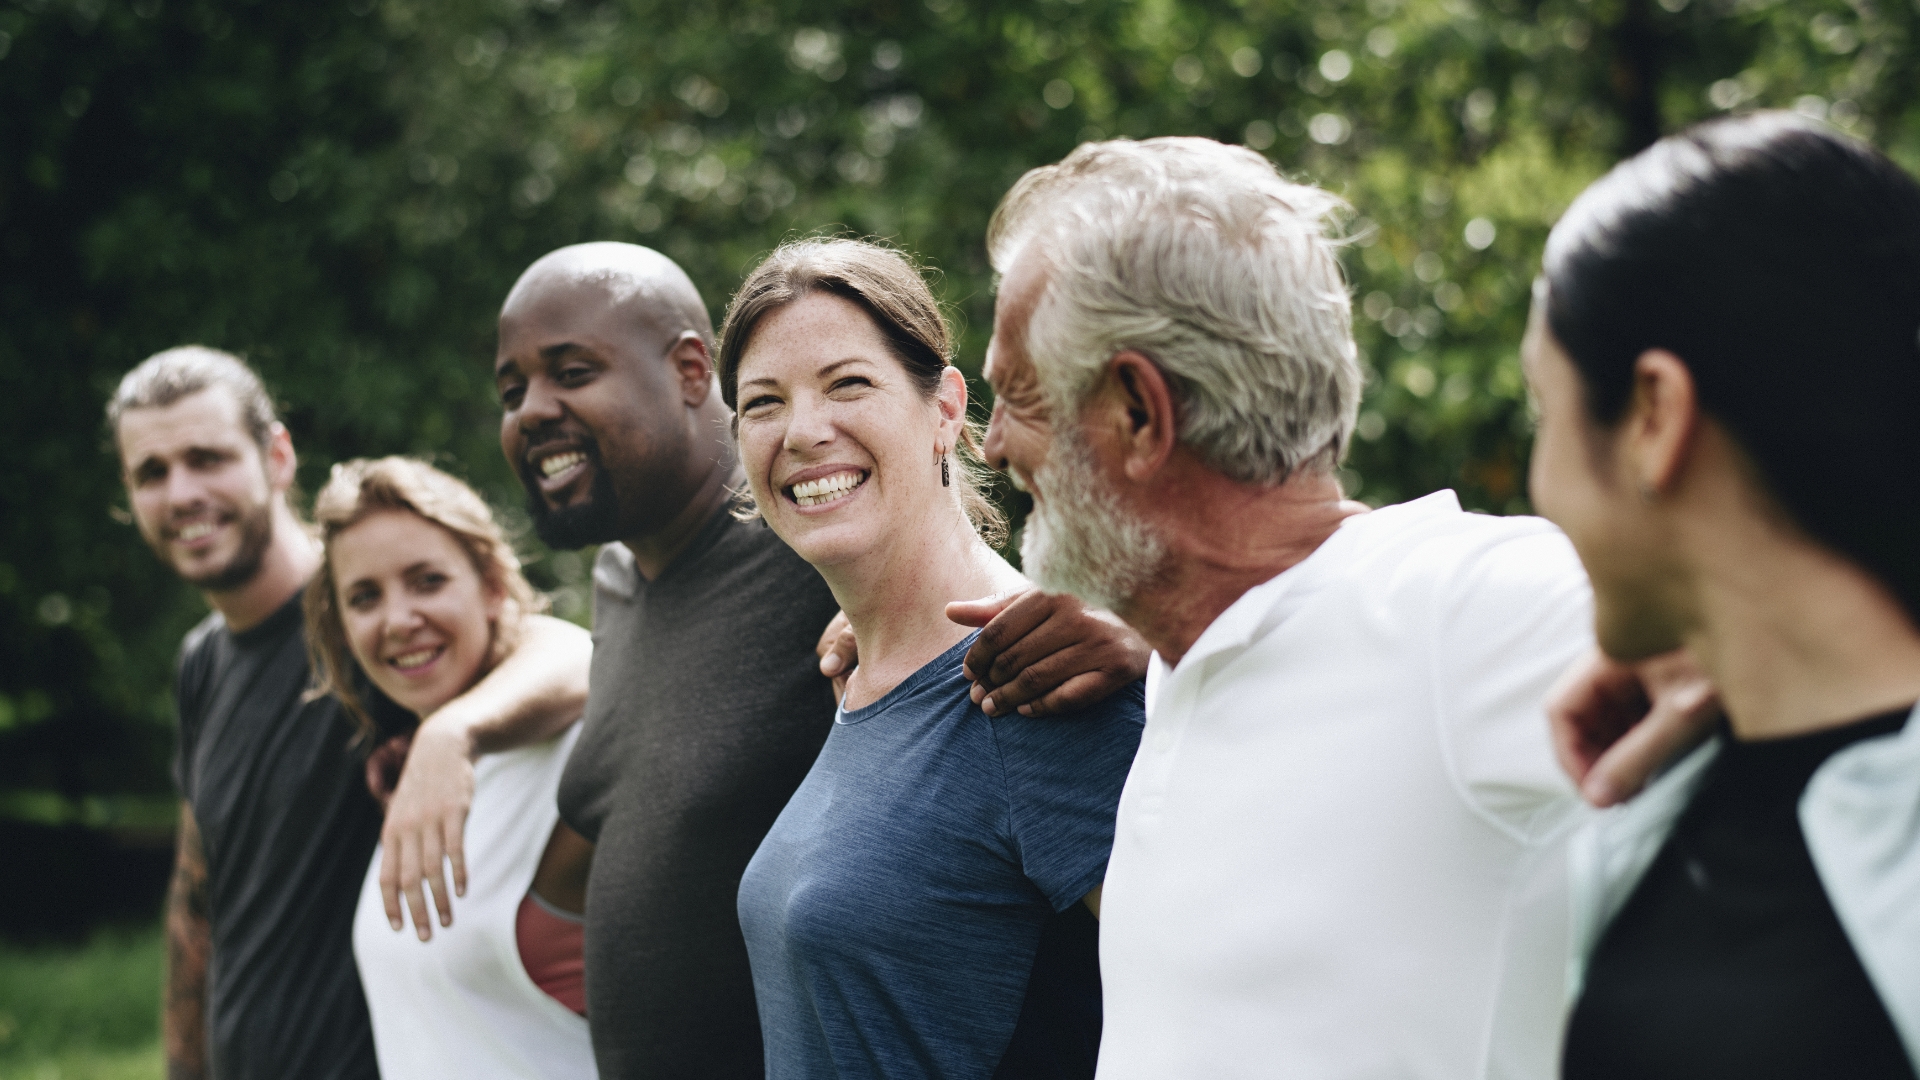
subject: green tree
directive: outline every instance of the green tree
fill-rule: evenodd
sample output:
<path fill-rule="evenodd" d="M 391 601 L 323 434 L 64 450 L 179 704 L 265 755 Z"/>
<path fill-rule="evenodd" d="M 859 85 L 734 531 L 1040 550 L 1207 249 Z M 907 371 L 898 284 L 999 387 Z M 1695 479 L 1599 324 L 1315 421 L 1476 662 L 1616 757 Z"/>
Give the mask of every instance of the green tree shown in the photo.
<path fill-rule="evenodd" d="M 976 374 L 991 319 L 992 283 L 980 241 L 991 209 L 1016 176 L 1092 138 L 1192 133 L 1255 146 L 1292 174 L 1342 192 L 1354 206 L 1348 264 L 1370 382 L 1347 482 L 1376 503 L 1453 486 L 1471 507 L 1521 512 L 1529 428 L 1516 352 L 1541 241 L 1566 202 L 1618 157 L 1687 122 L 1724 110 L 1775 105 L 1823 116 L 1916 161 L 1914 7 L 1872 0 L 1335 0 L 1314 4 L 1244 0 L 896 0 L 674 4 L 651 0 L 337 0 L 295 5 L 205 0 L 11 0 L 0 22 L 0 506 L 0 792 L 47 792 L 68 808 L 102 792 L 166 792 L 170 661 L 179 636 L 205 609 L 108 514 L 121 496 L 99 409 L 118 376 L 152 350 L 195 340 L 248 355 L 285 403 L 309 488 L 341 457 L 396 451 L 435 454 L 510 508 L 521 498 L 498 453 L 489 366 L 493 312 L 519 270 L 553 246 L 596 238 L 646 242 L 683 263 L 718 313 L 746 268 L 785 237 L 827 229 L 887 237 L 927 259 L 962 326 L 962 368 Z M 582 559 L 563 552 L 533 566 L 580 616 Z"/>

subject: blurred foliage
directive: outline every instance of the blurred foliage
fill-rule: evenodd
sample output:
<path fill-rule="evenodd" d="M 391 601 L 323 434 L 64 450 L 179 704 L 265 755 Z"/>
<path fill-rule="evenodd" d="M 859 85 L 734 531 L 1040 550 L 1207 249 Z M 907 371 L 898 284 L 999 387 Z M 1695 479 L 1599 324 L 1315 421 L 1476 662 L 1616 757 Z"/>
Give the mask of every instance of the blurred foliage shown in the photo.
<path fill-rule="evenodd" d="M 163 940 L 157 927 L 136 932 L 104 932 L 80 948 L 24 948 L 0 945 L 0 1076 L 30 1080 L 158 1080 L 164 1074 L 159 1027 Z"/>
<path fill-rule="evenodd" d="M 1880 0 L 816 0 L 313 0 L 298 4 L 183 0 L 4 0 L 0 10 L 0 549 L 0 788 L 52 793 L 76 808 L 100 793 L 166 794 L 170 663 L 179 637 L 205 609 L 109 513 L 122 500 L 99 409 L 119 375 L 149 352 L 193 340 L 249 356 L 284 402 L 310 491 L 332 460 L 402 450 L 436 455 L 510 507 L 520 498 L 498 454 L 490 369 L 493 313 L 520 269 L 553 246 L 591 239 L 634 239 L 679 259 L 718 313 L 745 269 L 784 237 L 828 228 L 892 238 L 939 268 L 941 292 L 963 322 L 963 367 L 976 373 L 991 318 L 991 281 L 980 242 L 991 208 L 1018 174 L 1095 137 L 1200 134 L 1257 147 L 1293 174 L 1340 190 L 1355 206 L 1349 264 L 1370 385 L 1346 481 L 1366 499 L 1383 503 L 1453 486 L 1471 507 L 1521 511 L 1529 424 L 1515 354 L 1541 241 L 1568 199 L 1616 158 L 1689 121 L 1729 109 L 1780 105 L 1823 117 L 1915 159 L 1916 7 Z M 569 552 L 536 561 L 535 573 L 580 617 L 585 561 Z"/>

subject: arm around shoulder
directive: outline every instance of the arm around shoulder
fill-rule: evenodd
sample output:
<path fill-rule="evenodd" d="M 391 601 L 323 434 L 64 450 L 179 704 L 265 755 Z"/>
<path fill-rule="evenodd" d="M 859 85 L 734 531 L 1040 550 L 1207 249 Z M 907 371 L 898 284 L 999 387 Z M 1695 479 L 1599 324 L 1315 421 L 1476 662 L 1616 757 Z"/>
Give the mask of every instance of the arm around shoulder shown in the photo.
<path fill-rule="evenodd" d="M 592 652 L 591 634 L 581 628 L 547 616 L 531 616 L 518 648 L 475 686 L 425 719 L 415 734 L 383 827 L 380 881 L 390 925 L 400 929 L 400 898 L 404 893 L 417 931 L 423 940 L 432 936 L 424 891 L 430 887 L 442 927 L 452 923 L 452 895 L 465 895 L 464 825 L 473 795 L 473 758 L 526 745 L 561 733 L 584 712 Z M 448 891 L 445 868 L 452 870 L 452 893 Z"/>

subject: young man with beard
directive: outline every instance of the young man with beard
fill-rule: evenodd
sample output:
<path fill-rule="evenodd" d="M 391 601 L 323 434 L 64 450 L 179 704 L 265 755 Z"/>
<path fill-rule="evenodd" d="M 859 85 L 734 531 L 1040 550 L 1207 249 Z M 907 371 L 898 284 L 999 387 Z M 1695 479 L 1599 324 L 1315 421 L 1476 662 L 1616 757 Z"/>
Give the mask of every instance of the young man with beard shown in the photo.
<path fill-rule="evenodd" d="M 1003 275 L 986 373 L 997 394 L 986 454 L 1034 495 L 1022 560 L 1035 581 L 1110 607 L 1153 644 L 1145 734 L 1122 799 L 1101 911 L 1106 1020 L 1099 1074 L 1108 1080 L 1184 1077 L 1538 1077 L 1552 1075 L 1565 996 L 1567 917 L 1564 842 L 1579 802 L 1553 760 L 1542 704 L 1554 680 L 1591 642 L 1587 579 L 1564 536 L 1543 520 L 1465 514 L 1450 491 L 1377 511 L 1344 499 L 1335 472 L 1354 424 L 1362 380 L 1350 328 L 1350 301 L 1326 223 L 1342 206 L 1332 194 L 1284 181 L 1261 155 L 1197 138 L 1085 144 L 1060 164 L 1030 171 L 1004 199 L 988 235 L 993 264 Z"/>
<path fill-rule="evenodd" d="M 350 946 L 353 912 L 380 829 L 381 809 L 368 792 L 351 722 L 333 698 L 313 699 L 299 596 L 322 556 L 288 499 L 296 471 L 293 445 L 257 375 L 230 354 L 190 345 L 154 355 L 126 375 L 107 406 L 133 519 L 160 560 L 202 591 L 213 611 L 183 642 L 176 691 L 180 728 L 174 772 L 184 797 L 167 912 L 168 961 L 163 1033 L 170 1077 L 262 1080 L 377 1077 L 369 1021 Z M 579 715 L 587 674 L 576 661 L 578 628 L 543 618 L 515 656 L 433 718 L 484 743 L 491 729 Z"/>
<path fill-rule="evenodd" d="M 728 509 L 742 477 L 709 355 L 712 335 L 707 309 L 685 273 L 662 254 L 629 244 L 593 243 L 561 249 L 538 260 L 514 285 L 502 308 L 495 374 L 503 405 L 502 449 L 526 486 L 537 530 L 556 549 L 603 543 L 595 567 L 595 649 L 586 725 L 561 785 L 564 820 L 597 845 L 586 910 L 587 995 L 596 1055 L 602 1077 L 760 1077 L 765 1067 L 747 955 L 734 910 L 740 877 L 757 846 L 810 767 L 831 726 L 835 703 L 814 644 L 837 611 L 823 579 L 761 523 L 740 521 Z M 1136 638 L 1070 600 L 1031 593 L 949 609 L 972 626 L 995 619 L 968 662 L 989 709 L 1064 710 L 1098 699 L 1138 677 L 1146 654 Z M 400 793 L 430 767 L 411 760 Z"/>

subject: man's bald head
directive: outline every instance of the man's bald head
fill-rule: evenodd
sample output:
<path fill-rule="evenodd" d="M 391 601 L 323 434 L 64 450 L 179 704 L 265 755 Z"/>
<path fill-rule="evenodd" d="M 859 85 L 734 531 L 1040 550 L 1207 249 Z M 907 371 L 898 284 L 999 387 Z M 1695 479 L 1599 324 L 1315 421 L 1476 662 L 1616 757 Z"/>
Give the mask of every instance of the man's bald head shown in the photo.
<path fill-rule="evenodd" d="M 681 267 L 667 256 L 645 246 L 611 241 L 576 244 L 555 250 L 535 261 L 517 280 L 501 308 L 503 321 L 538 305 L 560 301 L 570 306 L 594 304 L 618 310 L 635 321 L 635 329 L 661 340 L 671 340 L 690 330 L 710 346 L 713 340 L 711 318 L 698 291 Z"/>
<path fill-rule="evenodd" d="M 718 394 L 711 365 L 712 325 L 697 290 L 679 265 L 656 251 L 632 244 L 605 242 L 564 247 L 537 260 L 514 284 L 501 310 L 494 373 L 502 404 L 502 449 L 525 485 L 536 530 L 551 547 L 573 547 L 619 539 L 640 550 L 674 524 L 708 488 L 723 492 L 734 463 L 726 407 Z"/>

